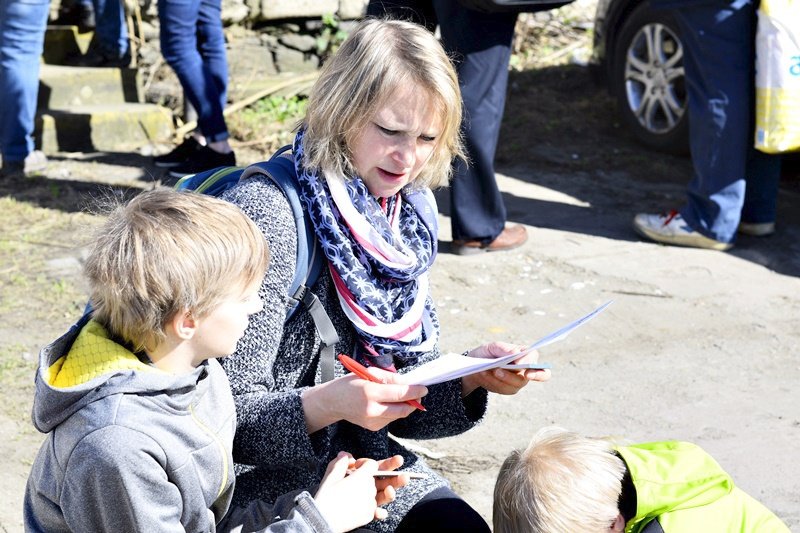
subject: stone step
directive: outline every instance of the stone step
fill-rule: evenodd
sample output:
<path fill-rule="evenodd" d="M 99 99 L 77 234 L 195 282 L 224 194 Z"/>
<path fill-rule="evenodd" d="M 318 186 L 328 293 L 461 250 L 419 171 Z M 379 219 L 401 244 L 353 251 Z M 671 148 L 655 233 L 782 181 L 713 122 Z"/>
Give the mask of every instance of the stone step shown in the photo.
<path fill-rule="evenodd" d="M 126 103 L 118 104 L 74 106 L 67 110 L 50 109 L 42 112 L 38 115 L 36 136 L 43 151 L 48 155 L 60 152 L 119 151 L 130 151 L 148 144 L 168 141 L 173 132 L 172 119 L 169 109 L 153 104 Z"/>
<path fill-rule="evenodd" d="M 140 77 L 136 68 L 97 68 L 50 65 L 42 65 L 40 72 L 39 110 L 52 109 L 65 109 L 72 106 L 89 105 L 116 104 L 142 101 Z"/>
<path fill-rule="evenodd" d="M 46 64 L 63 65 L 69 60 L 80 57 L 86 53 L 93 36 L 93 32 L 80 33 L 77 26 L 61 25 L 48 25 L 46 30 L 42 57 Z"/>

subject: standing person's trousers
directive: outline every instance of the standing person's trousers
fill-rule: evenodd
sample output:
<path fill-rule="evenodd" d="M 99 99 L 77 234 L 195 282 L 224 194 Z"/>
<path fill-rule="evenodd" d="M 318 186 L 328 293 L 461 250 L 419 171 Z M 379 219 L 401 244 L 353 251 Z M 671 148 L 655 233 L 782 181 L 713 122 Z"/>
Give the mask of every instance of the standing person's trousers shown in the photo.
<path fill-rule="evenodd" d="M 481 13 L 464 8 L 457 0 L 434 0 L 433 4 L 440 24 L 440 32 L 445 50 L 454 55 L 464 104 L 464 124 L 463 131 L 469 162 L 457 160 L 451 188 L 451 211 L 453 240 L 481 240 L 485 243 L 491 242 L 503 231 L 506 220 L 506 207 L 496 182 L 494 162 L 497 144 L 504 111 L 508 78 L 508 68 L 517 15 L 513 13 Z"/>
<path fill-rule="evenodd" d="M 740 219 L 752 223 L 775 222 L 780 159 L 754 150 L 754 39 L 756 19 L 756 0 L 699 0 L 691 2 L 663 2 L 672 4 L 684 47 L 684 62 L 688 93 L 690 145 L 694 175 L 688 186 L 688 202 L 681 210 L 681 215 L 693 229 L 713 239 L 723 242 L 733 242 Z"/>
<path fill-rule="evenodd" d="M 49 0 L 0 0 L 0 96 L 0 149 L 5 163 L 23 161 L 34 148 L 33 134 L 38 92 L 40 57 L 42 53 L 44 37 L 49 10 Z"/>
<path fill-rule="evenodd" d="M 107 57 L 121 58 L 127 53 L 129 48 L 127 28 L 122 0 L 91 0 L 95 16 L 95 33 L 100 51 Z"/>
<path fill-rule="evenodd" d="M 187 98 L 198 113 L 198 128 L 209 142 L 223 141 L 229 137 L 223 114 L 227 98 L 228 69 L 224 36 L 221 17 L 221 0 L 158 0 L 162 54 L 177 75 Z"/>

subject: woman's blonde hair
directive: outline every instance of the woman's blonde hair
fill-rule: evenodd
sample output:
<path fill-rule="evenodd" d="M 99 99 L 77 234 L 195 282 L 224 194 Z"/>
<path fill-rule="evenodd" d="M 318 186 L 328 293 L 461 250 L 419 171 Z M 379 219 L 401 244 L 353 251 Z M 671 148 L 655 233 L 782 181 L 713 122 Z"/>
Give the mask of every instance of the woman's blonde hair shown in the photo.
<path fill-rule="evenodd" d="M 188 311 L 199 318 L 210 312 L 226 298 L 243 292 L 263 279 L 269 259 L 266 241 L 256 225 L 233 204 L 202 194 L 160 188 L 137 195 L 125 205 L 116 205 L 106 221 L 96 232 L 85 266 L 85 272 L 89 281 L 93 318 L 137 352 L 152 349 L 165 339 L 164 326 L 176 313 Z"/>
<path fill-rule="evenodd" d="M 310 95 L 305 120 L 304 165 L 319 170 L 327 177 L 354 175 L 350 146 L 367 125 L 377 110 L 402 86 L 414 84 L 427 93 L 442 122 L 442 130 L 431 158 L 414 181 L 414 186 L 436 187 L 446 185 L 452 172 L 451 164 L 454 157 L 465 158 L 460 133 L 461 115 L 461 99 L 457 76 L 450 59 L 432 33 L 417 24 L 397 20 L 365 19 L 359 23 L 332 58 L 324 65 Z"/>
<path fill-rule="evenodd" d="M 618 502 L 622 488 L 622 481 L 626 468 L 622 459 L 616 455 L 611 443 L 605 440 L 589 438 L 555 427 L 548 427 L 538 431 L 525 451 L 516 450 L 506 459 L 499 472 L 494 491 L 493 525 L 495 533 L 595 533 L 607 531 L 619 513 Z"/>

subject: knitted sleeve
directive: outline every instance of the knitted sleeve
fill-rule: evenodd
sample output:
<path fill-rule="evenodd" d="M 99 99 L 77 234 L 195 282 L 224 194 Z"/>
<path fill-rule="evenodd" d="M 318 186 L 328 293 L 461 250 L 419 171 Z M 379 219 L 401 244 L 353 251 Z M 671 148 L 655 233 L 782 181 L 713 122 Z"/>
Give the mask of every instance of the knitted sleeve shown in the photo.
<path fill-rule="evenodd" d="M 220 361 L 228 376 L 236 404 L 238 421 L 234 445 L 234 459 L 241 464 L 281 468 L 281 464 L 302 462 L 317 463 L 317 457 L 308 434 L 300 396 L 302 389 L 297 388 L 275 368 L 284 328 L 286 312 L 287 290 L 294 276 L 296 261 L 297 231 L 290 206 L 280 190 L 266 178 L 253 177 L 224 193 L 223 198 L 239 206 L 258 226 L 267 240 L 270 256 L 268 270 L 259 293 L 264 303 L 263 311 L 250 317 L 249 325 L 234 354 Z M 297 353 L 298 365 L 306 364 L 309 355 Z"/>

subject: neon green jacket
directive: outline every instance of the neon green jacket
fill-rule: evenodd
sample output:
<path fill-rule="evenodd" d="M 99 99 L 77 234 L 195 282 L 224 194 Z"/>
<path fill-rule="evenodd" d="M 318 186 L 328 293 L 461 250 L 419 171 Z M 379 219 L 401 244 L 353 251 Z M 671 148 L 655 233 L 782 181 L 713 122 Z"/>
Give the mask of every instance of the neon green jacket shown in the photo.
<path fill-rule="evenodd" d="M 763 505 L 736 487 L 731 478 L 714 459 L 698 446 L 687 442 L 667 441 L 614 447 L 626 463 L 634 485 L 637 499 L 636 516 L 626 523 L 626 533 L 639 533 L 652 519 L 657 519 L 665 533 L 685 533 L 692 532 L 715 533 L 789 533 L 788 527 Z"/>

